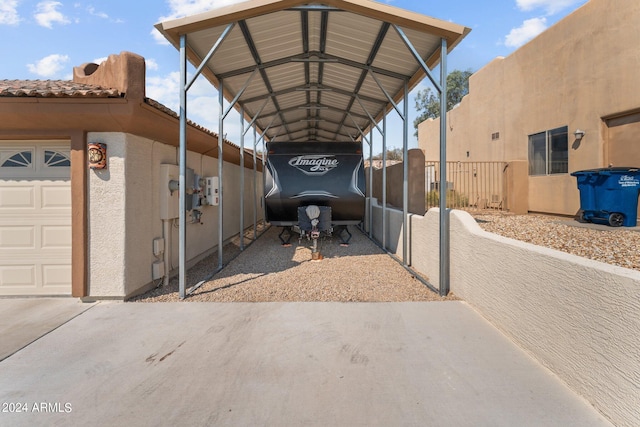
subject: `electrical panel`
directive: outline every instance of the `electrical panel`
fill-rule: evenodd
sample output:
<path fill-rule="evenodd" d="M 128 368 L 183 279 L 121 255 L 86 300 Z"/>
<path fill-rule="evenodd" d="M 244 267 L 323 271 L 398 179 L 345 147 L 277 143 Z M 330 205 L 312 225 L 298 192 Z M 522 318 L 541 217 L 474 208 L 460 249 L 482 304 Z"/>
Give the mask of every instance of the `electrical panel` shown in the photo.
<path fill-rule="evenodd" d="M 153 252 L 154 256 L 158 257 L 162 255 L 164 252 L 164 246 L 165 242 L 164 238 L 157 238 L 153 240 Z"/>
<path fill-rule="evenodd" d="M 193 222 L 200 222 L 201 213 L 200 210 L 203 205 L 213 204 L 217 205 L 218 188 L 217 186 L 218 178 L 215 177 L 216 186 L 212 191 L 213 196 L 208 198 L 205 194 L 210 178 L 204 178 L 198 175 L 190 168 L 186 168 L 185 183 L 186 183 L 185 200 L 185 211 L 192 211 Z M 179 217 L 179 177 L 179 167 L 176 165 L 162 164 L 160 170 L 160 187 L 161 195 L 160 199 L 161 209 L 161 219 L 166 220 L 174 219 Z M 210 200 L 216 203 L 209 203 Z"/>
<path fill-rule="evenodd" d="M 204 191 L 205 193 L 205 197 L 204 199 L 207 205 L 215 206 L 219 205 L 219 179 L 216 175 L 215 177 L 204 177 L 205 185 Z"/>
<path fill-rule="evenodd" d="M 157 261 L 152 264 L 152 280 L 157 280 L 165 276 L 165 263 L 162 261 Z"/>
<path fill-rule="evenodd" d="M 165 220 L 170 220 L 179 217 L 179 193 L 175 190 L 178 188 L 179 178 L 179 168 L 177 165 L 169 164 L 160 164 L 160 177 L 159 181 L 160 193 L 160 219 Z"/>

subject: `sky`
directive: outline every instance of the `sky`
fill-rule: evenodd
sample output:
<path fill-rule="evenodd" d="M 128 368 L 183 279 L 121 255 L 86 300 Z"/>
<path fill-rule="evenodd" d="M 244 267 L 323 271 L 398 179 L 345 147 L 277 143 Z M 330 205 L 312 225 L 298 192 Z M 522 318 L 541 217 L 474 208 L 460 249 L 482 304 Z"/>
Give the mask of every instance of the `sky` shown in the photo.
<path fill-rule="evenodd" d="M 100 63 L 111 54 L 129 51 L 143 56 L 147 62 L 146 90 L 147 96 L 178 112 L 179 54 L 154 27 L 156 23 L 241 2 L 238 0 L 114 0 L 74 1 L 58 0 L 0 0 L 0 79 L 41 80 L 71 80 L 73 67 L 90 62 Z M 584 4 L 588 0 L 388 0 L 383 3 L 469 27 L 472 31 L 448 56 L 448 70 L 466 70 L 477 71 L 496 57 L 507 56 L 550 26 Z M 215 132 L 218 128 L 218 102 L 217 91 L 201 77 L 188 92 L 189 119 Z M 410 93 L 409 102 L 410 147 L 418 147 L 414 136 L 413 121 L 417 115 L 414 98 L 417 91 L 429 87 L 427 78 Z M 225 120 L 225 133 L 232 142 L 239 143 L 240 117 L 234 113 Z M 392 113 L 388 117 L 388 131 L 401 133 L 401 120 Z M 374 136 L 374 153 L 381 152 L 379 137 Z M 398 147 L 398 138 L 389 138 L 389 148 Z"/>

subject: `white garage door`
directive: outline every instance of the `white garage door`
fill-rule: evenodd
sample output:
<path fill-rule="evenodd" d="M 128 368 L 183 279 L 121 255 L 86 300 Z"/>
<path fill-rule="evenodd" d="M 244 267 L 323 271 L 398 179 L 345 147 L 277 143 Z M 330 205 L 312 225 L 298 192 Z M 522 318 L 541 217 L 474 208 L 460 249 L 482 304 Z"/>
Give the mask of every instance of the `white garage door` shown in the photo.
<path fill-rule="evenodd" d="M 13 142 L 1 141 L 0 146 L 0 295 L 71 295 L 71 200 L 69 143 L 52 142 Z"/>

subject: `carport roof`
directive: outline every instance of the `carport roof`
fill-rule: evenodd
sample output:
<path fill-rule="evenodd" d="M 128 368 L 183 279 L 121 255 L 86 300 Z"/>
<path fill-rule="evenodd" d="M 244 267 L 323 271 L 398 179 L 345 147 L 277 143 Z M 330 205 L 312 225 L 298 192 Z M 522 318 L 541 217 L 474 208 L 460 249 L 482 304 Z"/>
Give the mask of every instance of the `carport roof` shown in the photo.
<path fill-rule="evenodd" d="M 410 91 L 427 75 L 401 37 L 403 32 L 430 70 L 440 62 L 442 39 L 446 40 L 449 52 L 471 31 L 463 26 L 368 0 L 323 0 L 317 3 L 306 0 L 251 0 L 245 2 L 195 15 L 160 23 L 155 27 L 179 50 L 181 36 L 186 35 L 186 58 L 197 68 L 206 60 L 201 72 L 219 90 L 222 83 L 227 101 L 238 99 L 235 108 L 243 111 L 248 122 L 255 119 L 255 124 L 268 140 L 311 141 L 345 141 L 361 138 L 360 131 L 366 131 L 374 119 L 376 123 L 393 107 L 390 97 L 398 104 L 405 95 L 405 82 Z M 207 57 L 212 47 L 223 38 L 213 56 Z"/>

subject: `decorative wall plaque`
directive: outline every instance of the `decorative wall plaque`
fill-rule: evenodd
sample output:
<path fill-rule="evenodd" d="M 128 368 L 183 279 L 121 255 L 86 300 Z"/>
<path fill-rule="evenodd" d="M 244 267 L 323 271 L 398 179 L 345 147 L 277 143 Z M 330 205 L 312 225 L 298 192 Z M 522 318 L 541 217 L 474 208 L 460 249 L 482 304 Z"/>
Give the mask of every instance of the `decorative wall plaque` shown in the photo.
<path fill-rule="evenodd" d="M 88 143 L 88 160 L 90 169 L 107 169 L 107 148 L 106 144 L 102 143 Z"/>

